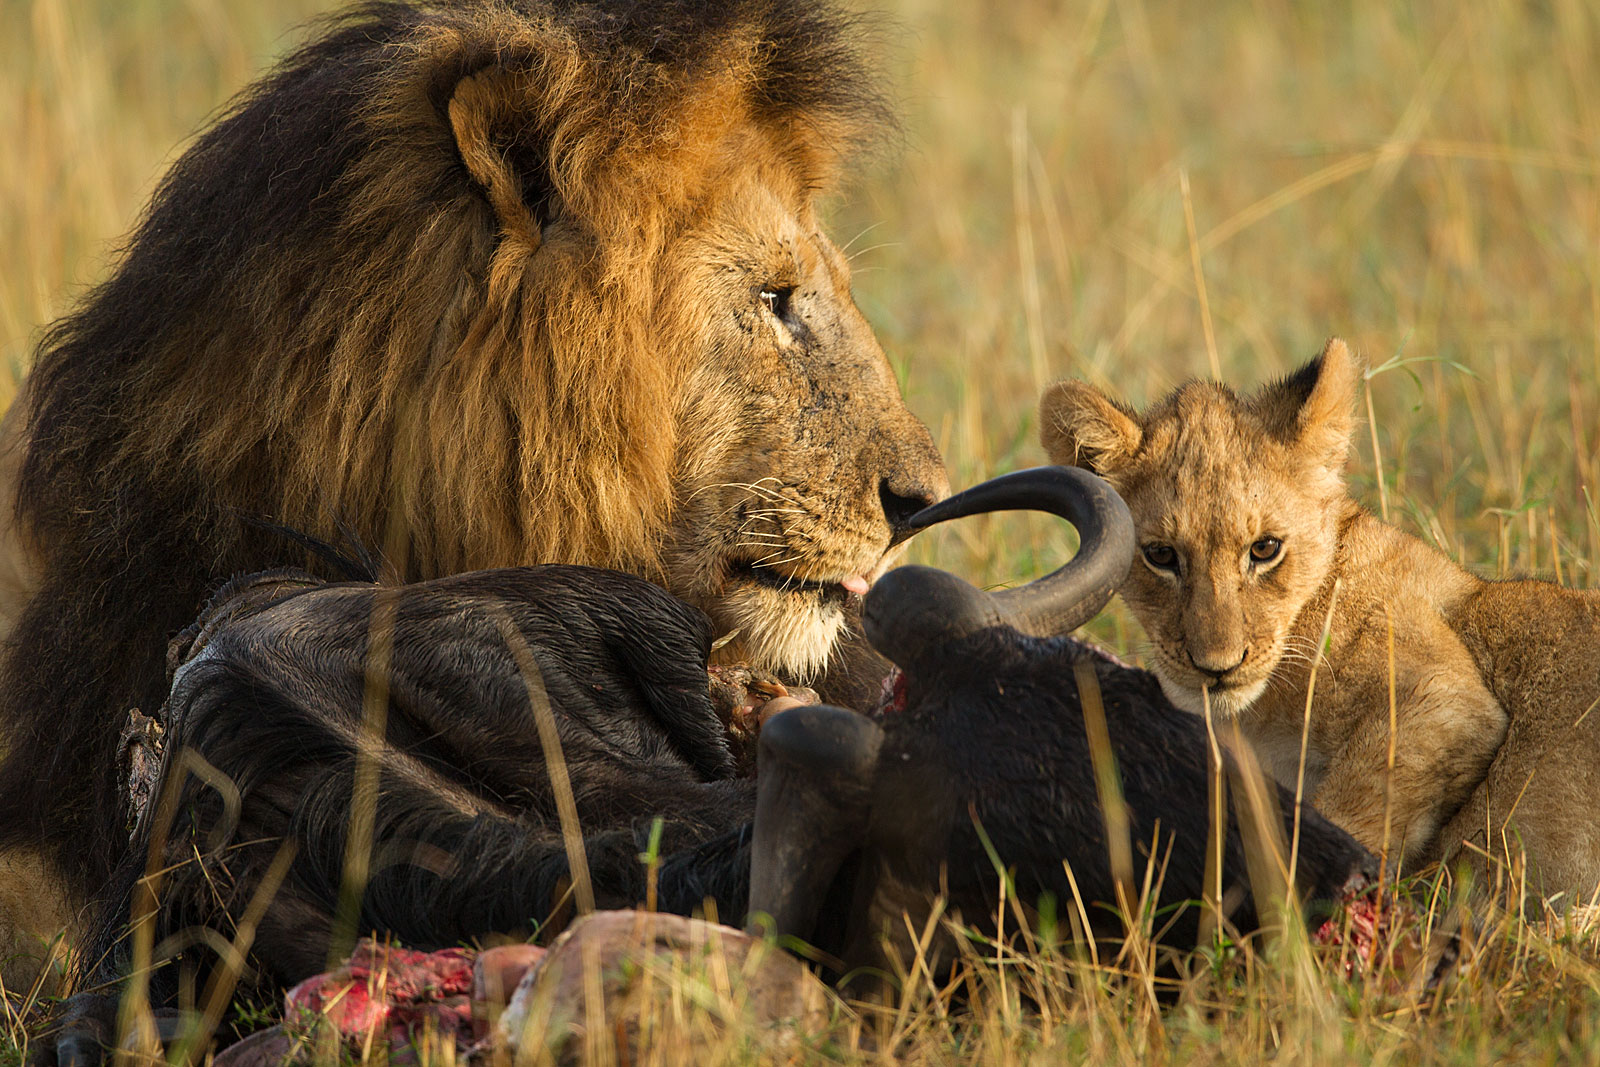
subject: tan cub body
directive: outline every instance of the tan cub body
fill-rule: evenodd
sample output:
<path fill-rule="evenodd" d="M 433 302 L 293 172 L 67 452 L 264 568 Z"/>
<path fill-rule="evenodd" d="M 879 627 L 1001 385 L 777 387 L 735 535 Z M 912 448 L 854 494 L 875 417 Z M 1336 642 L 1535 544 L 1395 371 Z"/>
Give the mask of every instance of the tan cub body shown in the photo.
<path fill-rule="evenodd" d="M 1131 508 L 1142 550 L 1121 593 L 1153 641 L 1153 667 L 1173 703 L 1200 714 L 1204 687 L 1214 716 L 1235 716 L 1271 774 L 1293 789 L 1310 675 L 1331 600 L 1330 644 L 1318 665 L 1305 768 L 1307 792 L 1317 806 L 1369 848 L 1404 857 L 1406 868 L 1455 854 L 1467 840 L 1469 859 L 1527 852 L 1531 890 L 1592 896 L 1600 882 L 1600 711 L 1588 714 L 1600 697 L 1600 596 L 1536 581 L 1486 581 L 1473 576 L 1431 547 L 1377 520 L 1349 499 L 1342 479 L 1361 367 L 1342 342 L 1333 339 L 1319 358 L 1290 377 L 1242 398 L 1217 383 L 1190 383 L 1141 415 L 1081 382 L 1058 382 L 1041 400 L 1042 441 L 1054 462 L 1090 468 L 1112 482 Z M 1393 638 L 1393 773 L 1390 778 L 1390 634 Z"/>

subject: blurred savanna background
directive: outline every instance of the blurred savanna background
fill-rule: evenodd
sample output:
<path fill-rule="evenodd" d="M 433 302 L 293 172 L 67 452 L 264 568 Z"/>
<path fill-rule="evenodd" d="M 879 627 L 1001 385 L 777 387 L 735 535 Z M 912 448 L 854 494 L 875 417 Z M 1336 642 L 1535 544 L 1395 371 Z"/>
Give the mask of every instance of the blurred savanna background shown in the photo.
<path fill-rule="evenodd" d="M 1483 574 L 1536 573 L 1578 586 L 1600 586 L 1600 12 L 1593 0 L 1347 0 L 1343 2 L 1119 0 L 889 0 L 884 66 L 904 113 L 904 139 L 832 207 L 834 238 L 851 244 L 857 297 L 895 363 L 913 409 L 929 423 L 959 486 L 1041 460 L 1033 409 L 1043 384 L 1079 375 L 1142 405 L 1189 377 L 1217 375 L 1244 386 L 1291 370 L 1337 333 L 1364 355 L 1373 370 L 1350 477 L 1361 501 Z M 328 0 L 0 0 L 0 403 L 14 392 L 41 328 L 106 272 L 161 172 L 212 113 L 293 43 Z M 1061 1043 L 997 1041 L 994 1062 L 1022 1062 L 1040 1048 L 1081 1059 L 1236 1061 L 1241 1057 L 1474 1062 L 1507 1057 L 1563 1063 L 1600 1057 L 1600 957 L 1591 934 L 1504 928 L 1506 957 L 1448 996 L 1443 1014 L 1364 990 L 1330 1012 L 1303 1008 L 1305 977 L 1250 978 L 1247 989 L 1166 1014 L 1121 991 L 1059 1004 L 1056 1023 L 1090 1019 Z M 925 536 L 916 554 L 991 585 L 1049 568 L 1071 549 L 1067 533 L 1040 519 L 995 516 Z M 1095 624 L 1096 634 L 1137 660 L 1142 636 L 1118 608 Z M 935 1062 L 983 1052 L 980 1043 L 929 1053 Z M 1280 1017 L 1249 1014 L 1249 1004 L 1282 1006 Z"/>

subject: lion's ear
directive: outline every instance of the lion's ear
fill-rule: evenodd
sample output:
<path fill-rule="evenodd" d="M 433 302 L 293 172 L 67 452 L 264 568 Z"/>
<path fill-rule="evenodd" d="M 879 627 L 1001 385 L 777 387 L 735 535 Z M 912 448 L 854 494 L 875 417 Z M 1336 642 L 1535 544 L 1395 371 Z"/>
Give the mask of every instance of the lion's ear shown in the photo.
<path fill-rule="evenodd" d="M 1330 338 L 1319 356 L 1283 380 L 1267 386 L 1255 398 L 1258 412 L 1274 434 L 1303 447 L 1330 468 L 1343 468 L 1354 427 L 1356 394 L 1363 370 L 1362 363 L 1339 338 Z"/>
<path fill-rule="evenodd" d="M 1105 475 L 1126 463 L 1139 448 L 1144 433 L 1132 413 L 1093 386 L 1081 381 L 1062 381 L 1050 386 L 1042 396 L 1039 409 L 1041 442 L 1052 463 L 1081 467 L 1095 473 Z"/>
<path fill-rule="evenodd" d="M 448 116 L 460 156 L 473 180 L 483 189 L 506 235 L 523 239 L 531 249 L 538 249 L 541 237 L 541 215 L 548 213 L 549 181 L 539 160 L 517 149 L 515 117 L 525 109 L 525 94 L 519 87 L 516 75 L 500 66 L 488 66 L 459 80 L 448 102 Z"/>

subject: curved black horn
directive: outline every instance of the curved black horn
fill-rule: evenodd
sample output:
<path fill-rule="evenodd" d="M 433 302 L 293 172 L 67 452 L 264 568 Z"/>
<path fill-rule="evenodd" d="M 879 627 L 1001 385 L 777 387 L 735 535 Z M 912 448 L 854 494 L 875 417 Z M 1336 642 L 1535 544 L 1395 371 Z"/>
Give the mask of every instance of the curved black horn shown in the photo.
<path fill-rule="evenodd" d="M 1080 535 L 1080 550 L 1067 565 L 1020 588 L 990 594 L 946 572 L 919 566 L 901 567 L 884 575 L 868 593 L 863 606 L 863 626 L 869 641 L 882 654 L 903 667 L 933 643 L 955 639 L 988 627 L 1004 624 L 1034 636 L 1048 636 L 1076 629 L 1100 611 L 1130 570 L 1135 549 L 1134 526 L 1125 503 L 1104 480 L 1080 468 L 1040 467 L 1001 476 L 961 492 L 913 515 L 907 524 L 916 530 L 951 519 L 1002 510 L 1041 510 L 1057 515 L 1074 524 Z"/>

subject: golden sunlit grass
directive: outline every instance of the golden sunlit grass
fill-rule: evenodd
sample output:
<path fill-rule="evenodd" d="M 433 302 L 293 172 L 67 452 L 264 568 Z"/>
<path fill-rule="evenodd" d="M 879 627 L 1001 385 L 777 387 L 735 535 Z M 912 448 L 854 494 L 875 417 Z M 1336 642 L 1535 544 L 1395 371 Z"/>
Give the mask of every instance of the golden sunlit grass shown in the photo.
<path fill-rule="evenodd" d="M 907 118 L 906 148 L 834 210 L 834 235 L 851 243 L 857 295 L 949 462 L 955 486 L 1041 460 L 1032 413 L 1042 383 L 1080 375 L 1142 405 L 1187 377 L 1213 373 L 1245 385 L 1292 369 L 1338 333 L 1374 367 L 1352 480 L 1362 501 L 1482 573 L 1534 572 L 1580 587 L 1600 584 L 1600 10 L 1586 0 L 1320 4 L 1230 0 L 1200 6 L 1142 0 L 974 2 L 892 0 L 899 47 L 886 57 Z M 1134 944 L 1118 960 L 1087 959 L 1040 937 L 1030 953 L 974 946 L 954 975 L 914 972 L 899 1000 L 805 1055 L 816 1062 L 1175 1063 L 1594 1062 L 1600 1054 L 1600 951 L 1593 928 L 1494 914 L 1472 916 L 1456 976 L 1429 995 L 1408 995 L 1386 981 L 1350 981 L 1290 935 L 1268 954 L 1237 948 L 1195 960 L 1181 989 L 1158 1000 Z M 0 144 L 0 403 L 25 369 L 37 331 L 102 274 L 160 172 L 202 120 L 294 39 L 290 29 L 327 0 L 0 0 Z M 923 539 L 918 556 L 992 584 L 1051 567 L 1070 545 L 1059 525 L 1016 515 L 955 524 Z M 1136 657 L 1141 635 L 1119 607 L 1094 624 L 1096 634 Z M 669 1063 L 675 1044 L 666 1036 L 650 1055 Z M 1436 923 L 1460 916 L 1425 897 Z"/>

